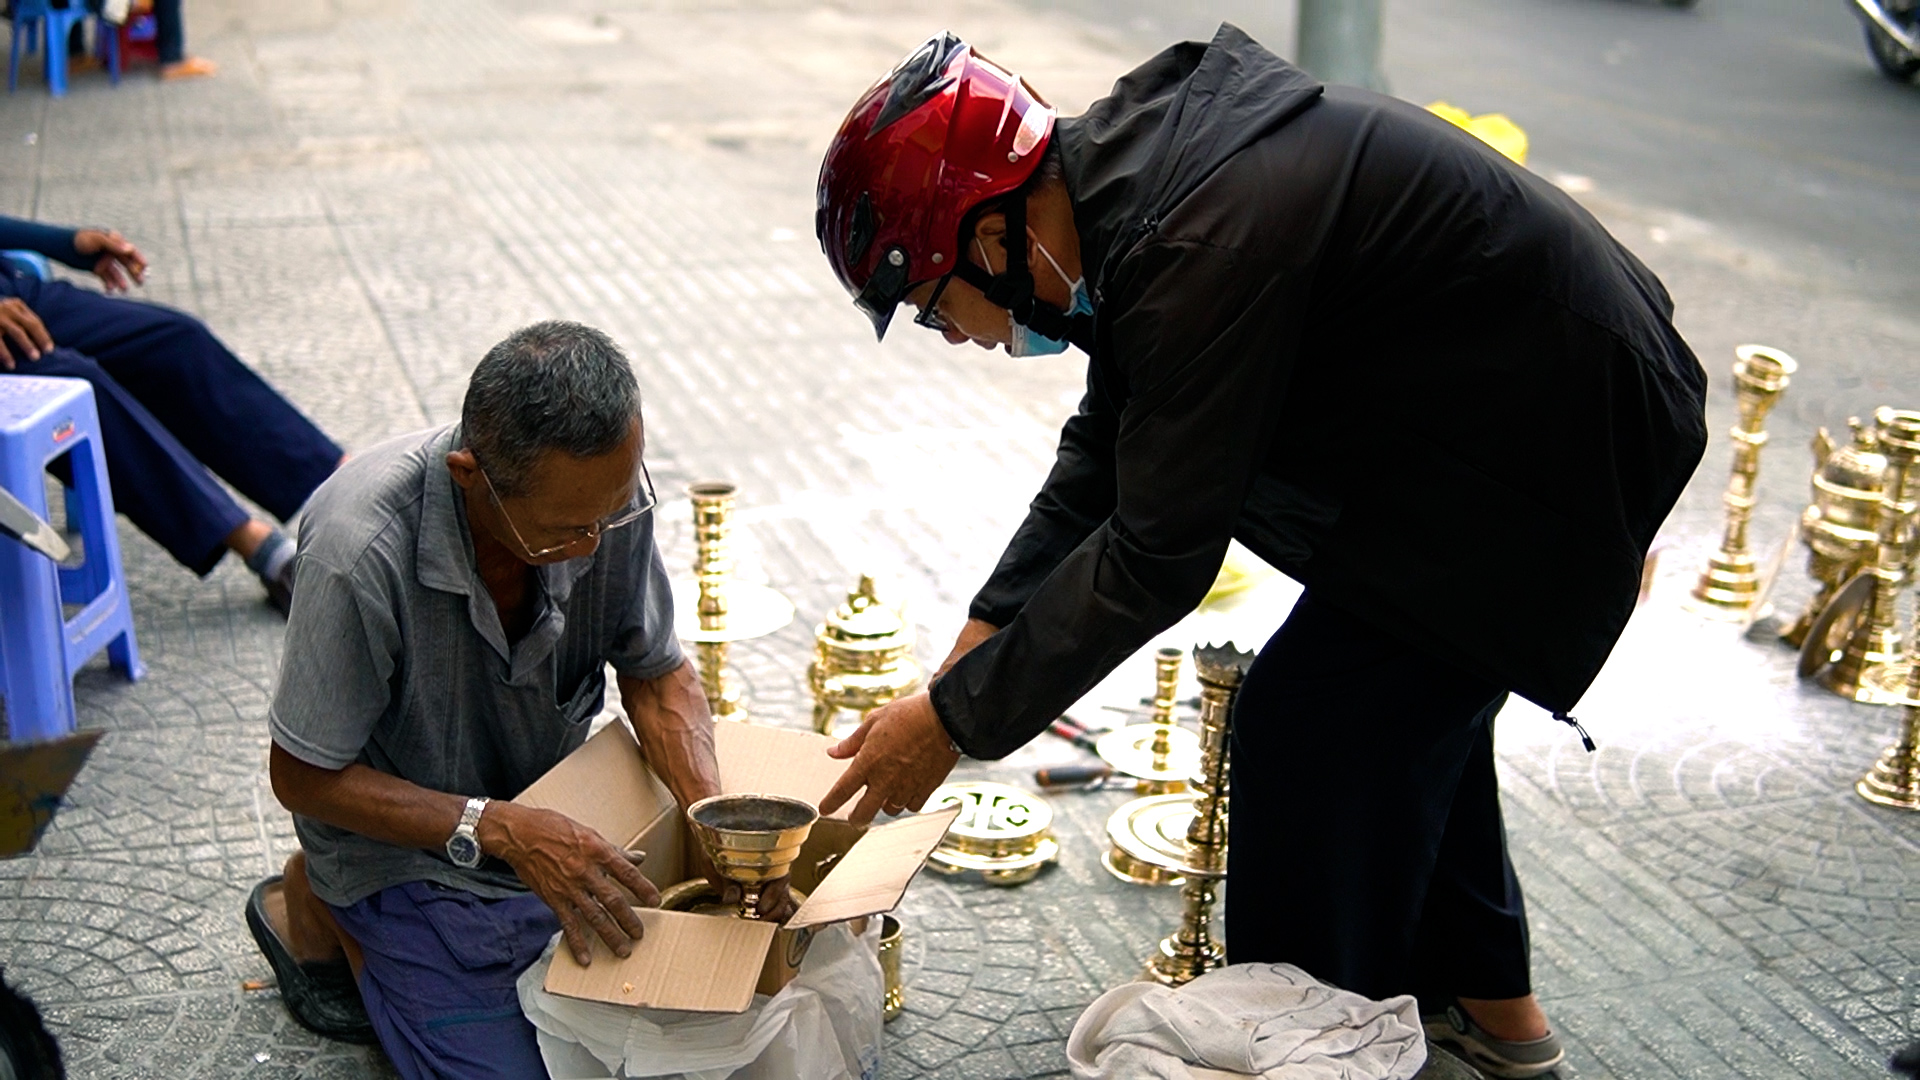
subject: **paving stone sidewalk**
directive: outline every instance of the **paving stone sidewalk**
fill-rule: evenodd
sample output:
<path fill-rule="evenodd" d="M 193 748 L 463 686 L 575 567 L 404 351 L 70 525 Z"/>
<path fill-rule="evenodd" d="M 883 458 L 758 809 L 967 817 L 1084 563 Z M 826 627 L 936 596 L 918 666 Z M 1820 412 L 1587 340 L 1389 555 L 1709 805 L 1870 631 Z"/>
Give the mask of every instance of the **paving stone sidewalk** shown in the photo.
<path fill-rule="evenodd" d="M 190 7 L 194 48 L 222 62 L 220 78 L 191 85 L 81 77 L 63 102 L 29 88 L 0 102 L 0 213 L 118 226 L 154 256 L 147 298 L 191 309 L 350 448 L 455 416 L 467 370 L 507 330 L 541 317 L 570 317 L 605 327 L 632 350 L 646 396 L 651 470 L 663 494 L 715 475 L 741 484 L 743 572 L 793 597 L 802 617 L 735 654 L 757 716 L 804 727 L 811 625 L 869 569 L 912 601 L 925 661 L 938 660 L 1050 461 L 1056 427 L 1079 394 L 1074 361 L 1018 362 L 899 331 L 880 348 L 828 275 L 811 237 L 812 181 L 823 142 L 865 82 L 933 30 L 950 25 L 1076 111 L 1143 55 L 1137 46 L 1061 15 L 998 2 L 596 0 L 200 0 Z M 1849 786 L 1891 737 L 1894 715 L 1800 687 L 1787 650 L 1684 612 L 1679 601 L 1716 535 L 1729 449 L 1720 434 L 1672 522 L 1654 593 L 1580 713 L 1603 747 L 1593 756 L 1531 706 L 1510 708 L 1499 736 L 1509 830 L 1532 913 L 1537 986 L 1571 1053 L 1562 1077 L 1870 1077 L 1915 1030 L 1920 821 L 1860 803 Z M 0 864 L 0 964 L 44 1005 L 76 1077 L 391 1076 L 379 1053 L 317 1040 L 289 1022 L 275 994 L 239 916 L 247 890 L 293 850 L 292 827 L 267 786 L 265 722 L 283 625 L 237 565 L 197 582 L 136 532 L 122 533 L 149 679 L 132 687 L 96 666 L 76 686 L 84 726 L 109 732 L 37 854 Z M 1029 886 L 1005 890 L 922 875 L 904 902 L 909 1012 L 888 1028 L 883 1078 L 1063 1076 L 1066 1033 L 1088 1001 L 1135 976 L 1141 957 L 1178 917 L 1177 895 L 1118 884 L 1099 865 L 1106 816 L 1127 796 L 1106 792 L 1056 797 L 1062 861 Z M 1777 545 L 1804 497 L 1808 437 L 1885 402 L 1916 407 L 1913 320 L 1825 287 L 1821 267 L 1786 262 L 1711 227 L 1562 178 L 1666 279 L 1715 385 L 1712 429 L 1731 423 L 1726 374 L 1734 343 L 1757 338 L 1799 355 L 1804 367 L 1772 421 L 1754 536 Z M 1037 764 L 1078 760 L 1076 750 L 1049 740 L 960 774 L 1021 782 Z M 659 517 L 670 564 L 683 573 L 692 555 L 685 502 L 668 502 Z M 1283 590 L 1234 617 L 1249 648 L 1284 614 Z M 1109 704 L 1148 690 L 1151 667 L 1136 661 L 1095 694 Z M 1810 592 L 1790 568 L 1779 591 L 1787 608 Z M 1515 452 L 1554 431 L 1515 424 Z"/>

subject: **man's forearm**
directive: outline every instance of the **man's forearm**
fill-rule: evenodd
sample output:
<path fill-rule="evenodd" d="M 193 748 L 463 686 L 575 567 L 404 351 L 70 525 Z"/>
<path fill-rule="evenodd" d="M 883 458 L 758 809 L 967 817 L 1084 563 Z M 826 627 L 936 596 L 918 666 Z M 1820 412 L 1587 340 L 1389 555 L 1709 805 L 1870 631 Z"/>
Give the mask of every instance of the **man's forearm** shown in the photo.
<path fill-rule="evenodd" d="M 93 261 L 79 253 L 74 243 L 78 229 L 48 225 L 16 218 L 0 217 L 0 249 L 20 249 L 33 251 L 77 269 L 90 269 Z"/>
<path fill-rule="evenodd" d="M 292 812 L 395 846 L 425 849 L 441 849 L 458 824 L 468 796 L 434 791 L 357 763 L 340 770 L 329 770 L 301 761 L 275 743 L 270 750 L 270 774 L 275 795 Z"/>
<path fill-rule="evenodd" d="M 641 680 L 620 676 L 617 680 L 625 707 L 639 741 L 643 756 L 683 807 L 720 792 L 718 767 L 714 752 L 713 724 L 697 672 L 689 660 L 677 669 L 655 679 Z"/>

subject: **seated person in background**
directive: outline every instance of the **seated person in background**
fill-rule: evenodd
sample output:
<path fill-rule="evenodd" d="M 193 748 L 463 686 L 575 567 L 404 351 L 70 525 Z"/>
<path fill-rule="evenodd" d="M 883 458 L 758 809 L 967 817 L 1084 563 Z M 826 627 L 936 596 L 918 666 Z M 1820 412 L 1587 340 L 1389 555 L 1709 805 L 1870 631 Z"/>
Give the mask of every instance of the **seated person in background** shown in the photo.
<path fill-rule="evenodd" d="M 490 350 L 472 374 L 459 423 L 390 440 L 357 455 L 317 492 L 305 518 L 297 591 L 270 717 L 272 786 L 294 817 L 301 850 L 253 893 L 246 916 L 296 1020 L 326 1036 L 379 1042 L 404 1078 L 520 1078 L 546 1075 L 531 1025 L 521 1014 L 514 983 L 559 929 L 580 963 L 590 962 L 590 934 L 627 956 L 644 929 L 630 904 L 658 902 L 632 856 L 564 815 L 507 802 L 583 742 L 603 699 L 609 663 L 645 757 L 683 807 L 719 791 L 711 721 L 700 682 L 675 637 L 670 587 L 654 539 L 638 388 L 625 356 L 605 334 L 577 324 L 547 321 L 518 331 Z"/>
<path fill-rule="evenodd" d="M 187 568 L 204 578 L 230 549 L 261 579 L 273 604 L 284 614 L 291 602 L 293 543 L 279 528 L 250 516 L 209 473 L 209 469 L 284 523 L 342 461 L 342 450 L 190 315 L 158 305 L 109 297 L 62 282 L 42 281 L 25 267 L 0 258 L 0 377 L 11 373 L 82 378 L 94 386 L 115 507 Z M 0 216 L 0 250 L 26 249 L 98 276 L 109 293 L 143 282 L 147 262 L 136 247 L 113 231 L 57 227 Z"/>

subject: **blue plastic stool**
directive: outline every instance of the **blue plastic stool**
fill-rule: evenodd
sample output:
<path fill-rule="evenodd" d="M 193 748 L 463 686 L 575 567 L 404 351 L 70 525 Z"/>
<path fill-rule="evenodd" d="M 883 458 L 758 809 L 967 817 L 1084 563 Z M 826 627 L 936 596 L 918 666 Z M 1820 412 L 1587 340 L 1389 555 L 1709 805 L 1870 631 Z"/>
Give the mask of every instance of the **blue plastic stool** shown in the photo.
<path fill-rule="evenodd" d="M 45 43 L 44 67 L 50 95 L 57 98 L 65 95 L 67 88 L 67 45 L 71 28 L 91 16 L 83 0 L 70 0 L 66 8 L 53 8 L 48 0 L 12 0 L 12 26 L 8 86 L 9 94 L 17 90 L 18 74 L 24 37 L 25 53 L 29 56 Z M 98 23 L 97 36 L 113 85 L 119 84 L 121 71 L 118 29 L 103 22 Z"/>
<path fill-rule="evenodd" d="M 12 375 L 0 377 L 0 484 L 37 514 L 47 517 L 44 474 L 48 462 L 67 454 L 74 486 L 67 505 L 78 510 L 68 527 L 78 526 L 85 559 L 77 568 L 61 567 L 10 538 L 0 537 L 0 697 L 4 698 L 9 737 L 15 740 L 55 738 L 75 730 L 72 675 L 104 647 L 112 663 L 132 681 L 145 676 L 136 646 L 130 603 L 122 571 L 109 481 L 91 385 L 78 379 Z M 63 604 L 80 608 L 69 618 L 63 614 Z"/>

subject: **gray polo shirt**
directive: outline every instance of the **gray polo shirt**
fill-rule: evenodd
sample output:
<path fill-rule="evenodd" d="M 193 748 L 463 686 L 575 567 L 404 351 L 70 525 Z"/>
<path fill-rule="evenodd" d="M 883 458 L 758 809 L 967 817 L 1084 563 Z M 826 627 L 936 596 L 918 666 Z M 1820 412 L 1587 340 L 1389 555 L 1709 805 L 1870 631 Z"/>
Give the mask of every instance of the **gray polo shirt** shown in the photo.
<path fill-rule="evenodd" d="M 647 680 L 677 669 L 684 657 L 674 632 L 671 591 L 653 538 L 651 514 L 604 535 L 593 556 L 538 567 L 539 611 L 526 635 L 509 646 L 492 599 L 478 575 L 461 496 L 443 460 L 459 443 L 457 425 L 397 438 L 355 455 L 312 496 L 302 530 L 295 597 L 269 721 L 272 740 L 291 755 L 320 768 L 340 769 L 357 762 L 435 791 L 512 798 L 582 742 L 603 701 L 605 663 L 624 676 Z M 473 872 L 453 866 L 442 851 L 399 848 L 295 814 L 314 892 L 331 904 L 346 906 L 389 886 L 426 879 L 493 898 L 525 890 L 508 866 L 491 858 Z"/>

